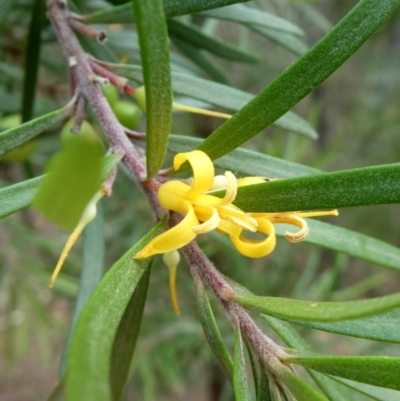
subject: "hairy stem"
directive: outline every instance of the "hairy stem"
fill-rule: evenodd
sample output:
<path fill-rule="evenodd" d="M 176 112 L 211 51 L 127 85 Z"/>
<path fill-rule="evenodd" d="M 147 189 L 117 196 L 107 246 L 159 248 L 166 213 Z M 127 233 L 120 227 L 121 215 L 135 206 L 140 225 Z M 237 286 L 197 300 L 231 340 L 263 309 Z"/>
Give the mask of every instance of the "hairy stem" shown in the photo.
<path fill-rule="evenodd" d="M 196 243 L 192 242 L 183 249 L 185 255 L 191 268 L 192 273 L 195 279 L 198 277 L 210 287 L 223 306 L 228 317 L 232 323 L 239 322 L 240 328 L 246 342 L 255 352 L 260 358 L 260 360 L 267 361 L 272 357 L 280 359 L 284 359 L 287 355 L 285 351 L 262 333 L 248 314 L 243 307 L 231 301 L 232 297 L 236 294 L 234 290 L 226 281 L 219 271 L 212 264 Z"/>
<path fill-rule="evenodd" d="M 95 115 L 106 136 L 111 147 L 123 155 L 122 161 L 125 165 L 133 178 L 143 190 L 157 216 L 160 217 L 165 213 L 159 204 L 156 193 L 153 188 L 158 186 L 144 181 L 146 176 L 146 169 L 143 161 L 133 145 L 126 136 L 123 128 L 118 121 L 102 92 L 88 58 L 78 41 L 70 25 L 69 20 L 70 13 L 64 1 L 60 0 L 47 0 L 48 12 L 48 16 L 52 23 L 65 55 L 67 57 L 71 71 L 77 86 L 77 91 L 85 98 Z"/>

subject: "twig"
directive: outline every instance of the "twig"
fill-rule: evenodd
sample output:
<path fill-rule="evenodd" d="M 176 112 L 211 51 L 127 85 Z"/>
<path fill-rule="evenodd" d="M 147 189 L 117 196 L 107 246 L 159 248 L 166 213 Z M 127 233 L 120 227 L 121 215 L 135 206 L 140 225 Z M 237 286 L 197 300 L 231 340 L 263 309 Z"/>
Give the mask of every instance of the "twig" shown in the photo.
<path fill-rule="evenodd" d="M 159 218 L 164 212 L 158 201 L 157 195 L 151 190 L 152 186 L 147 184 L 142 184 L 146 179 L 146 169 L 143 161 L 136 150 L 133 145 L 126 136 L 125 132 L 116 118 L 96 81 L 96 76 L 88 60 L 88 58 L 76 38 L 68 20 L 69 15 L 69 11 L 65 2 L 61 0 L 47 0 L 48 12 L 48 16 L 52 23 L 65 55 L 69 61 L 73 60 L 73 65 L 72 74 L 74 77 L 80 93 L 85 97 L 89 105 L 92 109 L 112 148 L 122 148 L 124 156 L 122 160 L 134 179 L 142 189 L 146 195 L 153 209 Z"/>
<path fill-rule="evenodd" d="M 272 356 L 280 360 L 284 360 L 287 356 L 286 352 L 274 342 L 263 334 L 248 314 L 243 307 L 230 300 L 236 294 L 233 288 L 228 284 L 220 273 L 212 264 L 194 241 L 182 249 L 191 267 L 192 274 L 195 280 L 199 278 L 210 287 L 223 306 L 229 318 L 233 322 L 238 321 L 245 340 L 265 363 Z"/>

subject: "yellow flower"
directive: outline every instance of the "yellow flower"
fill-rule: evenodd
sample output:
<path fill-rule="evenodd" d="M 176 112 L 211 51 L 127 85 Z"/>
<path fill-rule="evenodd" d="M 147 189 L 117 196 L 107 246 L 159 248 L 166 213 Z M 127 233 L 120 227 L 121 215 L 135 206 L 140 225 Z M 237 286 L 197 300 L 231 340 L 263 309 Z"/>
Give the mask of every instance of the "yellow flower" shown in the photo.
<path fill-rule="evenodd" d="M 300 228 L 298 232 L 293 233 L 289 232 L 285 233 L 287 239 L 292 242 L 298 242 L 304 240 L 308 233 L 308 226 L 303 217 L 310 217 L 328 215 L 337 215 L 337 211 L 268 213 L 246 213 L 233 204 L 239 186 L 251 185 L 266 182 L 263 177 L 249 177 L 238 180 L 231 172 L 226 171 L 224 176 L 215 176 L 214 167 L 209 157 L 203 151 L 195 150 L 191 152 L 176 154 L 174 161 L 174 167 L 177 171 L 186 160 L 191 165 L 193 172 L 193 179 L 188 183 L 178 180 L 170 180 L 159 187 L 158 196 L 161 205 L 169 210 L 181 213 L 185 216 L 182 221 L 178 224 L 154 239 L 145 247 L 135 255 L 135 259 L 143 258 L 158 254 L 162 254 L 176 250 L 190 243 L 198 234 L 202 234 L 215 229 L 219 232 L 228 235 L 236 249 L 245 256 L 256 258 L 262 257 L 272 252 L 275 247 L 276 239 L 274 223 L 284 223 L 291 224 Z M 260 232 L 266 237 L 257 241 L 244 236 L 246 232 Z M 225 188 L 226 193 L 223 199 L 214 196 L 211 192 Z"/>

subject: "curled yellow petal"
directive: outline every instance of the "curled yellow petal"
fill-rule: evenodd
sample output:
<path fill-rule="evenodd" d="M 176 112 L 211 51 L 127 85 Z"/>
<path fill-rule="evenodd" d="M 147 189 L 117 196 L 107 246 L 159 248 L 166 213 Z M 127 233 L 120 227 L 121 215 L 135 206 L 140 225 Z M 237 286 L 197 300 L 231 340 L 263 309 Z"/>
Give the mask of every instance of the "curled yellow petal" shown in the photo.
<path fill-rule="evenodd" d="M 243 228 L 231 222 L 221 219 L 219 224 L 217 228 L 217 231 L 224 234 L 227 234 L 232 237 L 238 238 L 242 232 Z"/>
<path fill-rule="evenodd" d="M 278 214 L 273 217 L 269 218 L 272 222 L 277 223 L 285 223 L 289 224 L 294 225 L 300 228 L 300 230 L 294 233 L 287 231 L 285 233 L 285 237 L 291 242 L 295 243 L 303 241 L 308 236 L 309 230 L 307 223 L 304 219 L 295 214 L 284 214 L 280 215 Z"/>
<path fill-rule="evenodd" d="M 187 200 L 185 200 L 185 194 L 189 191 L 191 187 L 180 181 L 174 180 L 165 183 L 161 185 L 158 191 L 158 198 L 161 205 L 166 209 L 171 210 L 182 213 L 186 213 L 187 209 Z"/>
<path fill-rule="evenodd" d="M 220 218 L 219 216 L 216 208 L 209 207 L 210 211 L 209 213 L 205 214 L 207 218 L 204 222 L 199 225 L 192 228 L 193 232 L 197 234 L 201 234 L 206 233 L 218 227 L 218 226 L 220 222 Z M 198 213 L 196 211 L 196 215 L 198 218 L 200 217 Z M 208 217 L 210 213 L 211 213 L 211 217 Z M 202 220 L 201 217 L 200 220 Z"/>
<path fill-rule="evenodd" d="M 192 194 L 203 193 L 209 190 L 213 184 L 214 178 L 215 173 L 213 164 L 210 158 L 203 151 L 195 150 L 190 152 L 177 154 L 174 159 L 174 167 L 177 171 L 181 165 L 186 161 L 190 162 L 193 172 L 193 183 L 191 188 L 188 192 L 188 194 Z"/>
<path fill-rule="evenodd" d="M 222 206 L 217 209 L 219 213 L 221 218 L 225 220 L 230 221 L 249 231 L 253 232 L 257 231 L 258 224 L 256 219 L 249 214 L 245 213 L 240 209 L 233 205 L 225 205 L 227 206 Z"/>
<path fill-rule="evenodd" d="M 266 234 L 266 238 L 260 241 L 251 240 L 241 235 L 237 237 L 230 236 L 231 241 L 237 250 L 244 255 L 253 258 L 259 258 L 267 255 L 273 251 L 275 247 L 276 243 L 276 239 L 274 226 L 268 219 L 262 218 L 257 218 L 258 228 L 258 232 Z"/>
<path fill-rule="evenodd" d="M 192 205 L 188 201 L 184 201 L 187 207 L 186 215 L 180 223 L 155 238 L 151 241 L 140 251 L 134 256 L 134 259 L 146 258 L 157 254 L 161 254 L 175 250 L 176 250 L 190 243 L 196 236 L 192 229 L 195 226 L 199 225 L 199 222 L 194 212 Z"/>
<path fill-rule="evenodd" d="M 220 205 L 227 205 L 232 203 L 236 197 L 237 193 L 237 182 L 236 178 L 232 172 L 226 170 L 225 175 L 227 183 L 225 196 L 224 197 L 221 201 Z"/>

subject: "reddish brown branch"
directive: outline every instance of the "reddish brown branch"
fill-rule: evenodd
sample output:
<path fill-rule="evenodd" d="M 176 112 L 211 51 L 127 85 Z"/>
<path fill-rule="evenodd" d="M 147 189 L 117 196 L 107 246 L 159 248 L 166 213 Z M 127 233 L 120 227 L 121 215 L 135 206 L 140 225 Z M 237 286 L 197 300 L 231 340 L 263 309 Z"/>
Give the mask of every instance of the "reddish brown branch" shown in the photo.
<path fill-rule="evenodd" d="M 159 218 L 163 211 L 159 204 L 156 193 L 148 189 L 149 185 L 143 185 L 143 182 L 146 178 L 146 169 L 143 161 L 134 147 L 127 137 L 122 127 L 116 118 L 102 92 L 96 80 L 96 76 L 88 60 L 88 57 L 83 50 L 74 34 L 69 22 L 69 11 L 65 3 L 61 0 L 47 0 L 49 20 L 50 19 L 56 32 L 59 41 L 71 68 L 72 74 L 75 79 L 80 94 L 86 98 L 88 104 L 92 109 L 112 148 L 116 149 L 124 155 L 122 160 L 134 179 L 142 189 L 148 198 L 153 209 Z"/>

